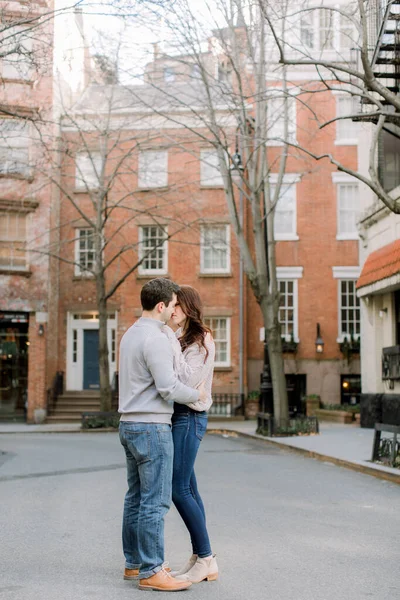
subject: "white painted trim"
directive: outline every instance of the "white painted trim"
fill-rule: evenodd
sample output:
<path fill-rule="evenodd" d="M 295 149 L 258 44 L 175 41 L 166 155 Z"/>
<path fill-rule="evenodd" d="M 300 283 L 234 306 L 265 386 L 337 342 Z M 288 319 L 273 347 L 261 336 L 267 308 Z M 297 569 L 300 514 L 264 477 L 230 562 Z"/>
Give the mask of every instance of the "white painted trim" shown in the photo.
<path fill-rule="evenodd" d="M 400 272 L 392 276 L 375 282 L 369 285 L 364 286 L 357 291 L 357 296 L 361 298 L 369 295 L 376 294 L 382 294 L 395 289 L 398 289 L 400 285 Z"/>
<path fill-rule="evenodd" d="M 228 224 L 211 223 L 202 225 L 200 233 L 200 273 L 205 274 L 231 273 L 231 242 L 230 225 Z M 204 248 L 204 230 L 208 227 L 213 227 L 216 226 L 225 226 L 226 236 L 225 240 L 227 249 L 227 267 L 219 269 L 217 268 L 204 268 L 204 256 L 203 252 Z"/>
<path fill-rule="evenodd" d="M 296 234 L 275 234 L 274 237 L 275 241 L 297 241 L 301 238 Z"/>
<path fill-rule="evenodd" d="M 350 280 L 354 280 L 356 285 L 356 280 L 359 278 L 360 268 L 358 268 L 358 273 L 355 277 L 351 276 L 351 269 L 355 269 L 355 267 L 336 267 L 338 269 L 337 273 L 339 274 L 341 268 L 344 276 L 340 277 L 341 278 L 337 277 L 337 321 L 338 333 L 337 342 L 339 343 L 343 342 L 346 334 L 343 334 L 341 330 L 341 316 L 340 312 L 342 308 L 341 303 L 341 281 Z M 353 334 L 354 339 L 359 339 L 360 334 Z M 354 291 L 357 297 L 357 290 Z M 361 324 L 361 315 L 360 317 L 360 326 Z M 360 309 L 361 312 L 361 306 Z"/>
<path fill-rule="evenodd" d="M 358 184 L 359 180 L 353 176 L 343 172 L 336 171 L 331 173 L 332 178 L 332 182 L 335 184 L 346 183 L 351 183 Z"/>
<path fill-rule="evenodd" d="M 301 181 L 302 175 L 298 173 L 286 173 L 283 177 L 282 183 L 285 184 L 293 184 L 297 183 Z M 279 175 L 278 173 L 271 173 L 269 176 L 269 180 L 272 185 L 276 185 Z"/>
<path fill-rule="evenodd" d="M 333 278 L 338 279 L 358 279 L 361 273 L 361 266 L 333 266 L 332 268 L 333 274 Z"/>
<path fill-rule="evenodd" d="M 337 234 L 336 236 L 336 240 L 341 241 L 347 241 L 345 240 L 355 241 L 359 240 L 359 236 L 357 232 L 353 232 L 355 233 L 343 234 Z"/>
<path fill-rule="evenodd" d="M 94 319 L 88 320 L 80 319 L 74 320 L 73 314 L 97 312 L 96 308 L 93 311 L 73 311 L 67 313 L 67 327 L 66 382 L 66 389 L 69 391 L 83 391 L 83 368 L 84 364 L 83 357 L 83 334 L 84 330 L 99 330 L 99 319 Z M 117 337 L 118 331 L 118 316 L 115 312 L 115 319 L 108 319 L 107 326 L 107 336 L 109 351 L 110 380 L 116 371 L 116 360 L 111 362 L 111 330 L 115 329 Z M 72 355 L 73 351 L 73 330 L 77 330 L 77 362 L 73 363 Z M 117 349 L 116 347 L 115 360 L 117 356 Z M 116 336 L 116 344 L 119 343 Z"/>
<path fill-rule="evenodd" d="M 292 267 L 280 267 L 278 266 L 276 270 L 277 272 L 277 279 L 298 279 L 303 277 L 303 267 L 294 266 Z"/>
<path fill-rule="evenodd" d="M 356 139 L 342 139 L 340 140 L 335 140 L 334 143 L 335 146 L 358 146 L 358 140 Z"/>

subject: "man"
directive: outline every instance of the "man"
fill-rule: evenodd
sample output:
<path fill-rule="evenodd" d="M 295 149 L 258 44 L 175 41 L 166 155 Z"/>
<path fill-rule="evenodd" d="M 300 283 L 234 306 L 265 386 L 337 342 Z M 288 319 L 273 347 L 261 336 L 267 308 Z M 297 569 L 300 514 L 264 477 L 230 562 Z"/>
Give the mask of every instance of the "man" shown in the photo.
<path fill-rule="evenodd" d="M 126 452 L 128 489 L 125 499 L 123 521 L 123 549 L 126 561 L 124 579 L 139 579 L 139 589 L 149 589 L 163 591 L 177 591 L 188 588 L 191 584 L 174 579 L 164 568 L 164 518 L 171 505 L 173 450 L 171 427 L 171 417 L 173 410 L 173 401 L 185 404 L 198 401 L 207 401 L 203 385 L 197 390 L 188 387 L 179 382 L 173 368 L 173 353 L 171 345 L 161 328 L 171 318 L 176 302 L 176 294 L 180 287 L 168 279 L 158 278 L 145 283 L 141 292 L 142 316 L 123 336 L 120 346 L 119 369 L 119 386 L 120 440 Z"/>

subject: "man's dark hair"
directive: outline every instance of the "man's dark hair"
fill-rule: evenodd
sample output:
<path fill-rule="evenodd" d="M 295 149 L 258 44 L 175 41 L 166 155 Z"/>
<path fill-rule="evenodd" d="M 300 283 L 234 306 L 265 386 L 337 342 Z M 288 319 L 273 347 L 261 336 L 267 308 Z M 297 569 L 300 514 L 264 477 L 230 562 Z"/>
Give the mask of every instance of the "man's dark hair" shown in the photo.
<path fill-rule="evenodd" d="M 176 295 L 180 288 L 178 285 L 169 279 L 161 278 L 157 278 L 152 280 L 151 280 L 144 285 L 141 291 L 141 302 L 143 310 L 149 311 L 153 310 L 158 303 L 163 302 L 167 307 L 172 299 L 174 292 Z"/>

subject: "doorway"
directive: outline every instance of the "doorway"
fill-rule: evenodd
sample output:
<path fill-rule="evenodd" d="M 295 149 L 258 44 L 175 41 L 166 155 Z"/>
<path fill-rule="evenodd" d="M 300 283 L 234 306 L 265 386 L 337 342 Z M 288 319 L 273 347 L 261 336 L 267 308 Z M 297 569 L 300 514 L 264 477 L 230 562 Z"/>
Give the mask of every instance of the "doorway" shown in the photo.
<path fill-rule="evenodd" d="M 83 376 L 83 389 L 99 389 L 100 385 L 99 376 L 99 358 L 98 354 L 99 346 L 99 331 L 94 329 L 85 329 L 83 332 Z"/>

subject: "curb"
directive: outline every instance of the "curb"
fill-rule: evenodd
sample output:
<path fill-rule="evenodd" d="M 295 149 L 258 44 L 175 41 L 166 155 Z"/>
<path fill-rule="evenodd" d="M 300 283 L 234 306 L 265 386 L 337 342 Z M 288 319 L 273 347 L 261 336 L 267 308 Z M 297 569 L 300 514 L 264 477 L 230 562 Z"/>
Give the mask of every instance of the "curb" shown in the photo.
<path fill-rule="evenodd" d="M 383 480 L 400 485 L 400 474 L 392 473 L 364 465 L 326 455 L 310 450 L 287 444 L 283 444 L 277 441 L 266 439 L 261 436 L 256 435 L 229 429 L 213 429 L 211 428 L 206 431 L 212 434 L 223 433 L 232 434 L 249 439 L 258 440 L 266 444 L 270 444 L 292 452 L 297 453 L 309 458 L 313 458 L 324 462 L 328 462 L 338 466 L 342 467 Z"/>

